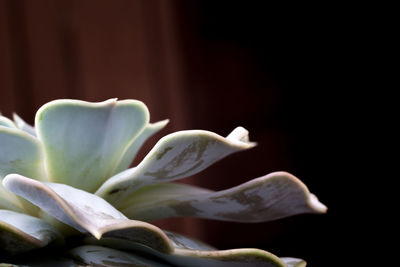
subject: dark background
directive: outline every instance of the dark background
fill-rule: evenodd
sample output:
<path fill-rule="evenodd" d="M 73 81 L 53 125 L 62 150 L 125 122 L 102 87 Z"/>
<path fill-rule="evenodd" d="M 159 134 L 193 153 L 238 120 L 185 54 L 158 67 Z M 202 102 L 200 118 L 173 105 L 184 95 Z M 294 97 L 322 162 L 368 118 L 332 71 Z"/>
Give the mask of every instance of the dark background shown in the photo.
<path fill-rule="evenodd" d="M 348 170 L 349 165 L 354 165 L 353 152 L 360 142 L 354 127 L 365 119 L 356 101 L 362 102 L 366 92 L 359 90 L 358 66 L 363 64 L 364 45 L 358 39 L 365 29 L 365 21 L 356 15 L 363 11 L 348 6 L 293 4 L 272 5 L 261 1 L 165 1 L 161 0 L 113 1 L 52 1 L 48 0 L 26 1 L 0 0 L 0 109 L 3 114 L 10 115 L 14 110 L 32 124 L 35 111 L 47 101 L 60 98 L 74 98 L 91 101 L 102 101 L 112 97 L 140 99 L 148 105 L 153 121 L 171 118 L 169 126 L 145 145 L 141 158 L 161 136 L 173 131 L 193 128 L 211 130 L 225 136 L 239 124 L 249 130 L 251 139 L 258 142 L 258 147 L 242 153 L 233 155 L 185 182 L 217 190 L 227 188 L 274 171 L 285 170 L 299 176 L 329 209 L 327 215 L 303 215 L 269 223 L 247 224 L 217 222 L 195 219 L 175 219 L 159 222 L 160 226 L 194 236 L 222 249 L 240 247 L 256 247 L 266 249 L 280 256 L 292 256 L 306 259 L 310 266 L 338 265 L 337 257 L 351 242 L 346 239 L 352 225 L 348 208 L 354 197 L 349 188 L 361 180 L 361 175 Z M 340 248 L 331 249 L 334 242 L 340 242 Z"/>

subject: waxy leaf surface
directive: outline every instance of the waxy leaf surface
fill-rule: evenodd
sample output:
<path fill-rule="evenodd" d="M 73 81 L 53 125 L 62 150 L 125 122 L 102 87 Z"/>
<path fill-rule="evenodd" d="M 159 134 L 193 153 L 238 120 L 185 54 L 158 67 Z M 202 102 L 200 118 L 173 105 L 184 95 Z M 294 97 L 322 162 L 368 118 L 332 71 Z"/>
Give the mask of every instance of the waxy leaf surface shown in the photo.
<path fill-rule="evenodd" d="M 125 171 L 111 178 L 103 184 L 96 194 L 102 197 L 113 204 L 118 203 L 142 187 L 150 184 L 163 183 L 187 177 L 198 173 L 217 161 L 235 152 L 247 149 L 252 147 L 256 144 L 248 142 L 248 131 L 241 127 L 237 127 L 229 136 L 225 138 L 212 132 L 200 130 L 192 130 L 176 132 L 163 137 L 148 154 L 140 164 L 136 167 Z"/>
<path fill-rule="evenodd" d="M 117 168 L 116 169 L 115 173 L 118 173 L 127 169 L 128 169 L 138 152 L 146 140 L 166 126 L 169 121 L 168 120 L 165 120 L 154 123 L 151 123 L 147 124 L 145 128 L 141 131 L 139 135 L 126 151 Z"/>
<path fill-rule="evenodd" d="M 260 222 L 273 220 L 301 213 L 322 213 L 326 211 L 326 207 L 321 203 L 317 199 L 300 180 L 288 173 L 284 172 L 276 172 L 250 181 L 230 189 L 215 192 L 188 185 L 175 183 L 161 184 L 146 187 L 139 191 L 129 199 L 118 207 L 124 214 L 131 218 L 146 221 L 151 221 L 168 217 L 185 216 L 189 216 L 229 221 L 244 222 Z"/>
<path fill-rule="evenodd" d="M 45 180 L 46 178 L 43 167 L 42 157 L 43 155 L 40 144 L 37 139 L 18 129 L 0 126 L 0 179 L 4 178 L 7 174 L 16 173 L 36 179 L 41 180 Z"/>
<path fill-rule="evenodd" d="M 92 194 L 66 185 L 54 183 L 44 183 L 37 181 L 15 174 L 11 174 L 4 179 L 3 183 L 6 188 L 36 205 L 50 215 L 82 232 L 88 232 L 99 239 L 103 236 L 108 237 L 117 237 L 141 243 L 154 249 L 164 252 L 168 252 L 172 250 L 172 244 L 164 233 L 159 228 L 147 223 L 128 219 L 121 213 L 104 200 Z"/>
<path fill-rule="evenodd" d="M 103 182 L 114 174 L 126 152 L 148 122 L 149 118 L 148 110 L 142 102 L 134 100 L 126 100 L 118 101 L 112 99 L 99 103 L 92 103 L 75 100 L 58 100 L 50 102 L 41 107 L 36 115 L 35 121 L 38 137 L 43 143 L 44 147 L 48 173 L 53 182 L 62 183 L 91 192 L 95 191 Z"/>
<path fill-rule="evenodd" d="M 40 180 L 46 180 L 47 178 L 44 171 L 42 157 L 43 153 L 38 140 L 30 135 L 16 128 L 12 128 L 3 126 L 0 126 L 0 181 L 7 175 L 11 173 L 16 173 L 34 178 Z M 36 209 L 30 210 L 31 206 L 21 199 L 17 198 L 15 195 L 4 189 L 3 185 L 0 182 L 0 209 L 7 209 L 21 212 L 34 213 Z"/>

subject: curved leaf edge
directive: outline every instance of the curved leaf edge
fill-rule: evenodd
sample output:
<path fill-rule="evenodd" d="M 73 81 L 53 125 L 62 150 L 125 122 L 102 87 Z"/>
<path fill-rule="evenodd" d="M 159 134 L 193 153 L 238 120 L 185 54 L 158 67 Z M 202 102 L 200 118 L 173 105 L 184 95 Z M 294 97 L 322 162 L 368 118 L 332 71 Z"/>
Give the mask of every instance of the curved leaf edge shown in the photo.
<path fill-rule="evenodd" d="M 46 184 L 38 181 L 15 174 L 10 174 L 4 178 L 3 185 L 12 192 L 23 197 L 42 208 L 45 212 L 59 220 L 73 227 L 82 232 L 88 232 L 98 239 L 100 239 L 104 236 L 116 236 L 124 238 L 130 238 L 135 241 L 140 241 L 148 245 L 154 249 L 164 252 L 171 252 L 173 249 L 173 244 L 162 230 L 155 226 L 146 222 L 131 220 L 125 217 L 119 212 L 105 201 L 101 199 L 105 204 L 109 205 L 109 208 L 123 216 L 119 218 L 109 218 L 105 220 L 102 219 L 103 226 L 97 226 L 94 224 L 87 223 L 91 218 L 84 214 L 80 214 L 65 200 Z M 100 198 L 87 192 L 64 185 L 61 186 L 70 188 L 78 193 L 91 195 L 95 198 Z M 51 203 L 51 206 L 42 207 L 43 203 L 39 203 L 35 197 L 49 199 L 44 203 Z M 59 213 L 58 218 L 53 213 Z M 33 194 L 36 196 L 32 197 L 28 194 Z M 27 190 L 31 192 L 27 194 Z"/>
<path fill-rule="evenodd" d="M 29 215 L 8 210 L 0 210 L 0 215 L 3 215 L 0 219 L 0 244 L 2 244 L 0 251 L 4 251 L 10 255 L 18 254 L 37 249 L 42 248 L 51 244 L 58 246 L 64 244 L 64 240 L 61 234 L 49 224 L 39 218 L 35 217 Z"/>
<path fill-rule="evenodd" d="M 45 164 L 48 174 L 52 177 L 52 181 L 67 184 L 91 192 L 96 191 L 107 178 L 111 176 L 120 163 L 127 149 L 140 132 L 149 122 L 149 112 L 146 105 L 142 101 L 130 99 L 120 100 L 114 98 L 99 102 L 90 102 L 72 99 L 61 99 L 50 101 L 39 108 L 35 116 L 35 123 L 38 139 L 43 143 Z M 68 128 L 70 124 L 85 132 L 82 137 L 87 143 L 82 146 L 75 131 Z M 102 130 L 93 131 L 94 137 L 89 134 L 93 127 L 88 127 L 89 123 Z M 85 120 L 74 119 L 80 114 L 90 116 Z M 75 169 L 74 165 L 76 160 L 81 161 L 81 167 Z M 122 125 L 126 126 L 125 130 L 129 129 L 124 135 L 120 128 Z M 65 143 L 59 136 L 67 137 Z M 120 127 L 111 127 L 114 123 Z M 125 112 L 135 112 L 128 115 Z M 94 121 L 86 121 L 91 118 Z M 113 146 L 108 145 L 111 141 Z M 127 120 L 122 124 L 122 120 Z M 92 144 L 90 140 L 95 140 Z"/>
<path fill-rule="evenodd" d="M 212 260 L 225 263 L 226 261 L 228 267 L 230 263 L 228 262 L 242 262 L 243 264 L 248 263 L 252 266 L 251 264 L 257 263 L 274 264 L 267 266 L 286 267 L 286 264 L 277 256 L 267 251 L 254 248 L 246 248 L 222 250 L 200 250 L 184 249 L 175 247 L 174 251 L 171 253 L 161 253 L 146 246 L 129 241 L 115 238 L 102 238 L 100 241 L 93 238 L 87 238 L 84 240 L 85 244 L 109 247 L 115 249 L 126 251 L 138 252 L 151 257 L 155 257 L 174 265 L 181 266 L 189 266 L 182 263 L 184 262 L 191 261 L 197 261 L 198 263 L 192 266 L 205 266 L 203 261 Z"/>
<path fill-rule="evenodd" d="M 95 194 L 114 204 L 124 200 L 128 195 L 142 187 L 152 184 L 169 182 L 191 176 L 203 170 L 217 161 L 233 153 L 252 148 L 257 144 L 248 140 L 248 131 L 242 127 L 238 126 L 226 138 L 214 132 L 203 130 L 188 130 L 178 131 L 167 135 L 161 138 L 140 163 L 136 167 L 128 169 L 113 176 L 102 184 Z M 187 157 L 181 154 L 189 152 L 181 149 L 184 148 L 188 149 L 193 144 L 197 144 L 204 147 L 195 152 L 197 155 L 195 160 L 190 161 L 191 157 Z M 216 143 L 219 145 L 218 150 L 213 150 L 214 154 L 206 160 L 202 159 L 202 154 L 205 153 L 208 143 Z M 152 168 L 173 173 L 170 177 L 163 175 L 162 178 L 150 171 Z M 169 155 L 170 160 L 164 160 L 165 156 L 173 152 L 176 147 L 180 154 Z M 170 170 L 169 164 L 173 162 L 179 166 L 172 166 L 176 169 L 180 169 L 178 173 L 174 173 L 175 170 Z"/>
<path fill-rule="evenodd" d="M 217 220 L 254 223 L 275 220 L 303 213 L 326 213 L 327 207 L 319 201 L 315 195 L 311 193 L 306 185 L 299 179 L 290 173 L 279 171 L 257 178 L 231 188 L 219 191 L 212 191 L 197 187 L 180 183 L 165 183 L 147 186 L 139 190 L 123 203 L 117 206 L 127 217 L 134 218 L 144 221 L 152 221 L 169 217 L 179 217 L 186 216 Z M 280 191 L 293 193 L 281 196 Z M 283 212 L 276 213 L 272 210 L 280 210 Z M 235 208 L 234 212 L 231 207 Z"/>

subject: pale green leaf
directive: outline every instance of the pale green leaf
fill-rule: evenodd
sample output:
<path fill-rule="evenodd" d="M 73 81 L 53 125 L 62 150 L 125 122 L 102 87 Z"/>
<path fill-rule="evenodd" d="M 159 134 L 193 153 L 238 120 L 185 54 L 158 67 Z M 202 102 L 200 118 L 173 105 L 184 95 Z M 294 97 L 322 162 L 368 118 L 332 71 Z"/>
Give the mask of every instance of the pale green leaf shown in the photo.
<path fill-rule="evenodd" d="M 43 166 L 42 156 L 43 152 L 37 139 L 26 133 L 16 128 L 11 128 L 0 126 L 0 181 L 7 175 L 11 173 L 16 173 L 34 178 L 40 180 L 46 180 L 47 178 Z M 34 215 L 35 210 L 27 203 L 9 192 L 0 184 L 0 208 L 22 212 L 24 211 Z"/>
<path fill-rule="evenodd" d="M 160 251 L 164 252 L 168 252 L 172 250 L 172 244 L 162 230 L 150 224 L 139 221 L 130 220 L 103 199 L 87 192 L 66 185 L 54 183 L 44 183 L 15 174 L 10 174 L 3 181 L 4 186 L 9 190 L 33 203 L 52 216 L 82 232 L 88 232 L 99 239 L 103 236 L 108 237 L 117 237 L 130 240 L 141 243 Z"/>
<path fill-rule="evenodd" d="M 138 166 L 127 170 L 111 178 L 103 184 L 96 194 L 104 198 L 112 204 L 118 203 L 138 189 L 149 184 L 162 183 L 184 178 L 197 173 L 201 171 L 217 161 L 235 152 L 247 149 L 252 147 L 256 144 L 248 142 L 248 131 L 241 127 L 237 127 L 229 136 L 225 138 L 212 132 L 200 130 L 192 130 L 176 132 L 166 136 L 161 139 Z"/>
<path fill-rule="evenodd" d="M 134 100 L 128 100 L 116 101 L 116 99 L 111 99 L 100 103 L 93 103 L 76 100 L 57 100 L 47 103 L 38 110 L 35 119 L 38 137 L 43 143 L 44 147 L 48 173 L 53 182 L 64 183 L 93 193 L 105 180 L 113 175 L 130 146 L 148 123 L 149 117 L 148 110 L 142 102 Z"/>
<path fill-rule="evenodd" d="M 7 174 L 16 173 L 34 178 L 40 180 L 45 180 L 46 178 L 43 167 L 42 156 L 43 155 L 41 147 L 37 139 L 20 130 L 14 128 L 0 127 L 0 179 L 4 178 Z"/>
<path fill-rule="evenodd" d="M 4 250 L 6 254 L 15 254 L 46 246 L 51 242 L 62 237 L 57 230 L 47 223 L 35 217 L 7 210 L 0 210 L 0 251 Z"/>
<path fill-rule="evenodd" d="M 317 199 L 300 180 L 288 173 L 284 172 L 276 172 L 250 181 L 230 189 L 215 192 L 192 186 L 183 184 L 173 183 L 161 184 L 145 187 L 134 194 L 126 201 L 117 207 L 127 216 L 138 220 L 149 221 L 170 217 L 183 216 L 189 216 L 220 220 L 242 222 L 260 222 L 273 220 L 302 213 L 322 213 L 326 211 L 326 207 L 321 203 Z"/>

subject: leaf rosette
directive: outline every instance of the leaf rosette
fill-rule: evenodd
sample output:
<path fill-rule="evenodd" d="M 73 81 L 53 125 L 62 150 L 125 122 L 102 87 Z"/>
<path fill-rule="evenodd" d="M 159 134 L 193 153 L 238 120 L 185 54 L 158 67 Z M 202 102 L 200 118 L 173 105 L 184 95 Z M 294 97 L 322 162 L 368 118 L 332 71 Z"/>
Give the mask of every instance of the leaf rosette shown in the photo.
<path fill-rule="evenodd" d="M 199 241 L 174 233 L 165 231 L 151 224 L 152 221 L 170 217 L 187 216 L 237 222 L 264 222 L 303 213 L 323 213 L 327 210 L 299 179 L 287 172 L 275 172 L 249 181 L 235 187 L 217 192 L 181 183 L 176 181 L 200 172 L 212 164 L 234 153 L 252 148 L 257 144 L 249 141 L 248 131 L 242 127 L 238 127 L 225 137 L 205 130 L 190 130 L 174 132 L 161 138 L 153 148 L 137 166 L 130 167 L 143 143 L 167 124 L 168 120 L 150 123 L 148 108 L 141 101 L 111 99 L 100 103 L 93 103 L 76 100 L 57 100 L 47 103 L 38 110 L 35 117 L 35 127 L 29 125 L 15 114 L 13 120 L 0 116 L 0 261 L 11 260 L 24 253 L 30 255 L 28 264 L 40 266 L 48 265 L 67 266 L 85 264 L 96 266 L 299 266 L 305 266 L 305 261 L 293 258 L 280 258 L 266 251 L 255 249 L 218 250 Z M 49 247 L 64 252 L 59 255 L 38 256 Z M 26 264 L 27 258 L 13 263 Z"/>

